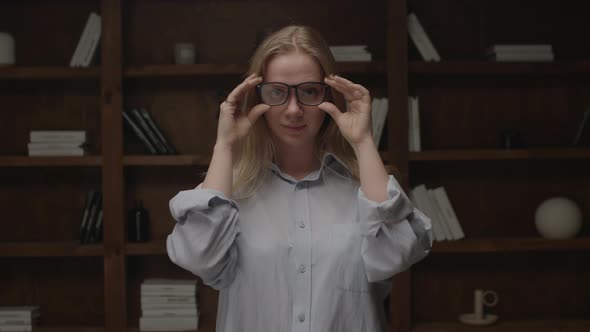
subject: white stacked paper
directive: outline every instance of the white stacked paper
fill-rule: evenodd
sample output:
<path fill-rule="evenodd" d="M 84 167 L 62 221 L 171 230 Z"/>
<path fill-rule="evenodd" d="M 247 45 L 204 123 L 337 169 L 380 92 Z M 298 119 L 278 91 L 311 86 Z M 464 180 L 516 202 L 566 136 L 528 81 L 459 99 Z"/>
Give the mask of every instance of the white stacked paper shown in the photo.
<path fill-rule="evenodd" d="M 330 46 L 330 49 L 334 57 L 337 62 L 368 62 L 372 60 L 372 56 L 370 52 L 367 51 L 367 45 L 342 45 L 340 46 Z"/>
<path fill-rule="evenodd" d="M 197 304 L 197 280 L 174 279 L 152 278 L 144 280 L 141 286 L 141 306 L 142 314 L 140 318 L 139 325 L 141 331 L 175 331 L 194 330 L 198 329 L 199 315 Z"/>
<path fill-rule="evenodd" d="M 36 324 L 40 315 L 39 308 L 38 306 L 0 306 L 0 331 L 21 332 L 28 332 L 32 331 L 32 327 Z"/>
<path fill-rule="evenodd" d="M 81 156 L 85 154 L 84 146 L 86 142 L 86 132 L 79 130 L 63 130 L 35 131 L 34 130 L 30 132 L 30 141 L 28 144 L 28 156 Z"/>
<path fill-rule="evenodd" d="M 516 44 L 512 45 L 504 44 L 498 44 L 490 47 L 485 51 L 489 59 L 502 62 L 549 62 L 554 60 L 554 55 L 552 45 L 548 44 Z"/>

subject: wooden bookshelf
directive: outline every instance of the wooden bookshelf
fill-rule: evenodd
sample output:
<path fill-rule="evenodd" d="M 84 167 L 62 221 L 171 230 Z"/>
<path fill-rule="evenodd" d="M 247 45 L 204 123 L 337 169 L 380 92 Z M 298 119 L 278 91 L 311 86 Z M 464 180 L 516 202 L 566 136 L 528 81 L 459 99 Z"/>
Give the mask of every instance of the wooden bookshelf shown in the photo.
<path fill-rule="evenodd" d="M 100 166 L 102 162 L 102 158 L 99 156 L 80 156 L 46 157 L 36 156 L 32 157 L 26 156 L 0 156 L 0 167 L 29 167 L 52 166 L 69 166 L 73 167 L 80 166 Z"/>
<path fill-rule="evenodd" d="M 471 160 L 564 160 L 573 160 L 590 159 L 590 149 L 586 148 L 546 148 L 524 149 L 441 149 L 416 152 L 411 152 L 409 156 L 409 161 L 448 161 Z"/>
<path fill-rule="evenodd" d="M 91 80 L 98 80 L 100 77 L 100 68 L 96 67 L 80 68 L 76 68 L 60 66 L 0 66 L 0 80 Z"/>
<path fill-rule="evenodd" d="M 442 253 L 446 254 L 451 253 L 500 253 L 523 252 L 545 252 L 568 251 L 590 251 L 590 238 L 586 237 L 563 240 L 552 240 L 534 237 L 528 238 L 500 238 L 464 239 L 453 241 L 434 242 L 432 253 Z"/>
<path fill-rule="evenodd" d="M 464 332 L 475 331 L 480 329 L 484 329 L 489 332 L 507 332 L 511 331 L 534 332 L 580 332 L 587 331 L 590 327 L 590 321 L 586 320 L 542 320 L 518 321 L 500 321 L 493 325 L 480 327 L 464 325 L 460 323 L 423 323 L 419 324 L 412 329 L 413 332 Z"/>
<path fill-rule="evenodd" d="M 99 257 L 104 255 L 104 249 L 102 244 L 85 244 L 83 245 L 77 242 L 21 242 L 23 243 L 16 242 L 12 243 L 8 242 L 0 243 L 0 257 L 67 257 L 90 256 L 95 256 Z"/>

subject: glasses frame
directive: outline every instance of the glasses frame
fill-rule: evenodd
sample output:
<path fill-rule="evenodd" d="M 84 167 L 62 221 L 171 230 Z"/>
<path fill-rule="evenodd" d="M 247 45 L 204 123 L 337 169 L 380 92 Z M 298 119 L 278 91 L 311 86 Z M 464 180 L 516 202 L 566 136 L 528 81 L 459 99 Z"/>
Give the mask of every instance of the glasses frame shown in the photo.
<path fill-rule="evenodd" d="M 322 82 L 309 81 L 311 82 L 303 82 L 298 84 L 292 85 L 280 82 L 264 82 L 256 85 L 256 89 L 259 99 L 264 102 L 262 96 L 262 88 L 267 85 L 280 85 L 284 86 L 288 88 L 289 93 L 283 102 L 279 104 L 266 104 L 272 106 L 279 106 L 285 104 L 289 99 L 291 89 L 295 89 L 295 95 L 298 103 L 308 106 L 315 106 L 319 105 L 325 101 L 330 92 L 330 86 Z M 310 104 L 302 102 L 299 96 L 299 92 L 298 87 L 302 85 L 309 84 L 311 83 L 318 84 L 324 88 L 324 94 L 322 100 L 318 103 Z"/>

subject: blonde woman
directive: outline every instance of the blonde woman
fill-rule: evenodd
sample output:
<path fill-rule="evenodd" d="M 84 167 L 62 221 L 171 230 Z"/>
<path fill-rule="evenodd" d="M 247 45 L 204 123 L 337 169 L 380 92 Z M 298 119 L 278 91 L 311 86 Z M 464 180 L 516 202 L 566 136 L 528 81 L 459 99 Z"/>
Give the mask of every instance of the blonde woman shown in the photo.
<path fill-rule="evenodd" d="M 167 241 L 168 255 L 174 263 L 202 278 L 204 283 L 220 291 L 216 331 L 303 331 L 324 332 L 347 331 L 386 331 L 386 318 L 383 303 L 390 290 L 391 277 L 427 256 L 432 242 L 430 220 L 412 205 L 393 176 L 388 175 L 373 141 L 371 130 L 371 99 L 367 89 L 335 74 L 335 63 L 326 43 L 315 30 L 302 26 L 288 26 L 274 33 L 261 43 L 252 58 L 248 77 L 232 91 L 221 105 L 216 144 L 204 182 L 195 189 L 180 192 L 170 202 L 170 211 L 177 222 Z"/>

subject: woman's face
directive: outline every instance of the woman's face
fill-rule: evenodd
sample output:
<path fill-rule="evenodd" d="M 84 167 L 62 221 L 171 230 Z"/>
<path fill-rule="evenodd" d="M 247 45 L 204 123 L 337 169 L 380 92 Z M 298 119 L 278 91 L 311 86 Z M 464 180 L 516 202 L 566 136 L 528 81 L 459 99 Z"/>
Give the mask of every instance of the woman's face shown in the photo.
<path fill-rule="evenodd" d="M 289 88 L 287 101 L 283 105 L 273 106 L 264 114 L 265 120 L 277 148 L 286 147 L 302 147 L 313 148 L 316 142 L 316 138 L 323 122 L 326 113 L 315 106 L 308 106 L 299 102 L 294 88 Z M 309 55 L 298 52 L 297 51 L 272 57 L 267 64 L 265 73 L 263 77 L 263 82 L 278 82 L 293 85 L 308 82 L 323 82 L 323 75 L 319 63 Z M 303 94 L 312 94 L 313 90 L 300 91 L 300 97 L 304 97 Z M 284 93 L 284 91 L 272 92 L 276 94 Z"/>

